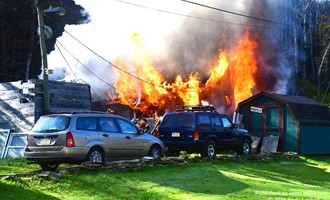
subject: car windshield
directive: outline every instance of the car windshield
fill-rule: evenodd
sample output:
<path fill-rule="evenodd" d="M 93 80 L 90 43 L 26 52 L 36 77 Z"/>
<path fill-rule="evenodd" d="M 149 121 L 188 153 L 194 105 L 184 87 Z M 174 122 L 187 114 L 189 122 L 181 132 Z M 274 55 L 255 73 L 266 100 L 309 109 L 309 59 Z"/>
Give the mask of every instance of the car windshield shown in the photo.
<path fill-rule="evenodd" d="M 32 129 L 32 132 L 43 132 L 41 133 L 50 132 L 54 132 L 66 130 L 68 128 L 70 120 L 70 118 L 66 116 L 55 116 L 51 115 L 53 116 L 43 116 L 39 118 L 39 119 Z"/>
<path fill-rule="evenodd" d="M 189 128 L 194 126 L 194 120 L 193 115 L 189 114 L 176 114 L 174 115 L 169 115 L 165 116 L 161 123 L 160 127 L 169 127 L 174 128 L 187 127 Z"/>

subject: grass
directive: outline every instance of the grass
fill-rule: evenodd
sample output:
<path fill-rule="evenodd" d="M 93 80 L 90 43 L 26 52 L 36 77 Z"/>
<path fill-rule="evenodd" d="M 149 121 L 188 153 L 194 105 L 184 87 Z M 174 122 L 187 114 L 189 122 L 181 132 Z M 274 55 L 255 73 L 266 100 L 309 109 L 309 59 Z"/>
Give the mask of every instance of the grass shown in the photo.
<path fill-rule="evenodd" d="M 0 179 L 0 199 L 22 199 L 26 200 L 33 199 L 96 199 L 190 199 L 282 199 L 300 199 L 330 199 L 330 156 L 315 156 L 301 157 L 297 159 L 289 159 L 281 158 L 261 162 L 235 161 L 220 161 L 196 162 L 189 158 L 187 166 L 159 166 L 142 169 L 138 171 L 121 172 L 109 171 L 92 171 L 80 170 L 73 174 L 66 173 L 59 179 L 54 178 L 44 179 L 37 176 L 26 176 L 12 180 Z M 24 159 L 0 159 L 0 176 L 36 170 L 40 168 L 36 164 L 28 165 Z"/>

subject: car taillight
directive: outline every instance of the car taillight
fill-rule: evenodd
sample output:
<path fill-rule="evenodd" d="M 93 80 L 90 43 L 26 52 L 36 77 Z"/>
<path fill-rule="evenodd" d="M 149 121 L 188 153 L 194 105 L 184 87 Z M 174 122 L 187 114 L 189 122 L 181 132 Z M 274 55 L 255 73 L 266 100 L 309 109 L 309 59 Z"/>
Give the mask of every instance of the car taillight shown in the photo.
<path fill-rule="evenodd" d="M 71 132 L 68 132 L 66 135 L 66 145 L 67 147 L 71 147 L 75 146 L 75 144 L 73 136 Z"/>
<path fill-rule="evenodd" d="M 157 128 L 155 135 L 157 138 L 160 138 L 160 132 Z"/>
<path fill-rule="evenodd" d="M 193 138 L 194 136 L 194 140 L 199 140 L 199 132 L 198 131 L 194 131 Z"/>

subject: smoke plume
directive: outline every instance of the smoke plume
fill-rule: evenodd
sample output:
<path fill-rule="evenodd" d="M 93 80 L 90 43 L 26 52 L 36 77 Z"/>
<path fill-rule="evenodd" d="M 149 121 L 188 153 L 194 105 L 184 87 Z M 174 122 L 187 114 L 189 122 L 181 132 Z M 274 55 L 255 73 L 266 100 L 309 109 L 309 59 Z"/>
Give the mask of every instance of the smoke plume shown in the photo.
<path fill-rule="evenodd" d="M 235 52 L 239 41 L 246 31 L 250 31 L 250 37 L 257 41 L 257 46 L 255 54 L 258 68 L 255 75 L 256 85 L 253 92 L 257 93 L 263 90 L 286 93 L 291 76 L 291 70 L 288 52 L 281 45 L 285 40 L 284 27 L 281 23 L 284 17 L 282 11 L 288 3 L 281 1 L 260 1 L 256 0 L 244 1 L 235 0 L 229 1 L 215 1 L 208 1 L 206 5 L 216 9 L 190 4 L 186 2 L 170 7 L 168 1 L 164 1 L 161 8 L 185 14 L 180 16 L 125 4 L 120 16 L 110 17 L 106 14 L 110 14 L 100 6 L 98 12 L 90 12 L 92 22 L 88 25 L 91 32 L 84 39 L 88 40 L 87 44 L 92 49 L 101 53 L 102 57 L 112 62 L 119 58 L 128 63 L 132 62 L 131 58 L 132 48 L 130 38 L 133 32 L 139 32 L 144 39 L 149 50 L 153 65 L 164 77 L 169 82 L 173 82 L 178 74 L 185 79 L 192 73 L 197 73 L 203 84 L 207 81 L 210 76 L 209 68 L 213 67 L 220 51 Z M 98 98 L 108 98 L 108 92 L 112 93 L 116 90 L 110 86 L 114 83 L 113 66 L 94 55 L 84 54 L 84 64 L 89 70 L 81 68 L 81 64 L 76 63 L 73 70 L 79 78 L 90 84 Z M 201 99 L 217 105 L 223 104 L 225 100 L 222 87 L 230 87 L 230 83 L 222 83 L 214 93 L 208 97 L 212 99 Z M 65 79 L 71 81 L 76 78 L 72 76 L 71 70 L 65 69 Z M 128 64 L 128 73 L 135 73 L 135 65 Z M 137 10 L 139 14 L 130 15 L 129 13 Z M 81 2 L 84 8 L 84 3 L 88 4 L 86 0 Z M 129 15 L 128 19 L 123 19 L 124 15 Z M 102 41 L 94 40 L 103 37 Z M 59 67 L 67 68 L 63 64 Z M 158 7 L 156 4 L 150 6 Z M 78 50 L 76 47 L 71 50 Z M 135 20 L 135 24 L 130 24 Z M 106 31 L 111 28 L 110 32 Z M 81 30 L 85 27 L 81 26 Z"/>

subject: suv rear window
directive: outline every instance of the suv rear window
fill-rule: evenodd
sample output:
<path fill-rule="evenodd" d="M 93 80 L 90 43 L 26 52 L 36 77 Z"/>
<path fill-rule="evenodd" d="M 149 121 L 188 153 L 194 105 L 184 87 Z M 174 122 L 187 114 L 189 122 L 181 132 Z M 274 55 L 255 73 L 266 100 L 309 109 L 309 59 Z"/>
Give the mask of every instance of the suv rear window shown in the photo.
<path fill-rule="evenodd" d="M 197 125 L 202 126 L 210 126 L 210 117 L 207 115 L 199 115 L 198 118 L 199 124 Z"/>
<path fill-rule="evenodd" d="M 161 124 L 161 127 L 169 127 L 173 128 L 186 127 L 194 127 L 194 118 L 192 114 L 175 114 L 173 115 L 166 115 L 163 120 Z"/>
<path fill-rule="evenodd" d="M 54 132 L 66 130 L 68 128 L 70 121 L 70 117 L 64 116 L 42 116 L 37 122 L 34 127 L 33 126 L 32 132 Z"/>

